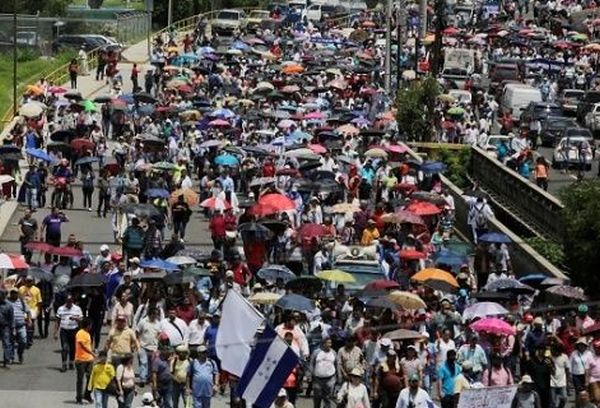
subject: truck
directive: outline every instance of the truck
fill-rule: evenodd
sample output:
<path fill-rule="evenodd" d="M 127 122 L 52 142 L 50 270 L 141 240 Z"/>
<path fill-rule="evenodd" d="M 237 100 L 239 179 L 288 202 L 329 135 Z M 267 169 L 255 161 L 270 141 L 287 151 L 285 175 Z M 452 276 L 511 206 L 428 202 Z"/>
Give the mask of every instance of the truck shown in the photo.
<path fill-rule="evenodd" d="M 475 55 L 475 51 L 470 49 L 465 49 L 458 48 L 454 49 L 446 49 L 444 52 L 444 61 L 443 70 L 450 70 L 454 71 L 459 70 L 466 73 L 469 76 L 475 73 L 476 64 Z"/>

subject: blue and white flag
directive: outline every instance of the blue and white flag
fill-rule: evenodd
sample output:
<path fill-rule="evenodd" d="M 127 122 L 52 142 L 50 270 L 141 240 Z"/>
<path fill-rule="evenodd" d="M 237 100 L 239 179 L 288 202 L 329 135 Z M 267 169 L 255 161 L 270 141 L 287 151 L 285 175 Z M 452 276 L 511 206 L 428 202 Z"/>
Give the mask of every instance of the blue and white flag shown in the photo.
<path fill-rule="evenodd" d="M 277 334 L 273 329 L 267 326 L 262 334 L 258 338 L 256 346 L 250 354 L 250 358 L 240 379 L 237 389 L 237 394 L 244 399 L 249 407 L 254 405 L 260 408 L 269 408 L 276 398 L 285 381 L 299 362 L 299 357 Z"/>

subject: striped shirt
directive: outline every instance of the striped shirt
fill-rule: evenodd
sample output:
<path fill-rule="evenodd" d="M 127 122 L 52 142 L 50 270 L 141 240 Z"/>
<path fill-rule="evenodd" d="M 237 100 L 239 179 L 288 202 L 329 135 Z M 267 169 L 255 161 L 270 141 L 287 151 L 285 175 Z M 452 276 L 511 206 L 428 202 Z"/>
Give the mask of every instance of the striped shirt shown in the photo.
<path fill-rule="evenodd" d="M 78 328 L 78 322 L 83 316 L 81 308 L 74 304 L 69 308 L 65 304 L 59 307 L 56 313 L 56 317 L 60 319 L 60 328 L 67 330 L 73 330 Z"/>
<path fill-rule="evenodd" d="M 14 301 L 7 299 L 8 304 L 12 305 L 14 315 L 13 322 L 13 327 L 19 327 L 25 324 L 25 319 L 28 313 L 29 313 L 29 309 L 27 305 L 21 298 Z"/>

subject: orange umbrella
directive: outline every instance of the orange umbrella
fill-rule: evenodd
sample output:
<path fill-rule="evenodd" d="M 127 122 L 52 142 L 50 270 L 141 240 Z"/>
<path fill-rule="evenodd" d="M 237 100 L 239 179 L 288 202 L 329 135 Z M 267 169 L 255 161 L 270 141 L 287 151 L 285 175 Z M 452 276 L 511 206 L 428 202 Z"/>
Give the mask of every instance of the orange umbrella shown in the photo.
<path fill-rule="evenodd" d="M 300 65 L 296 64 L 290 64 L 283 67 L 282 72 L 286 74 L 298 74 L 304 72 L 304 68 Z"/>
<path fill-rule="evenodd" d="M 27 85 L 26 89 L 26 93 L 30 95 L 40 95 L 44 93 L 44 90 L 40 87 L 36 85 Z"/>
<path fill-rule="evenodd" d="M 351 124 L 346 124 L 341 126 L 336 129 L 336 132 L 341 134 L 344 135 L 353 136 L 357 136 L 360 132 L 360 130 Z"/>
<path fill-rule="evenodd" d="M 183 195 L 186 202 L 189 206 L 194 206 L 198 204 L 199 200 L 199 195 L 191 189 L 179 189 L 174 191 L 171 195 L 170 199 L 171 203 L 175 203 L 178 199 L 180 195 Z"/>
<path fill-rule="evenodd" d="M 406 206 L 406 210 L 420 216 L 426 216 L 435 215 L 440 213 L 443 211 L 435 205 L 428 202 L 420 201 L 415 201 Z"/>
<path fill-rule="evenodd" d="M 443 270 L 435 268 L 427 268 L 418 272 L 410 278 L 413 280 L 419 282 L 431 287 L 431 288 L 445 292 L 449 292 L 453 291 L 459 287 L 459 285 L 455 277 L 451 274 Z"/>

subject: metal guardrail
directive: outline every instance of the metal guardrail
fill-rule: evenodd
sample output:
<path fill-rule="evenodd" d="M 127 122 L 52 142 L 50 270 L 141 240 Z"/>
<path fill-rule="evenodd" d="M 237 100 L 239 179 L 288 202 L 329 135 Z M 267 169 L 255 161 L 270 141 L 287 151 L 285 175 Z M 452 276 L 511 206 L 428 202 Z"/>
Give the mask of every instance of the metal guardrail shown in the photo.
<path fill-rule="evenodd" d="M 517 173 L 490 156 L 483 150 L 477 147 L 472 147 L 471 162 L 471 177 L 478 181 L 482 188 L 491 194 L 504 206 L 508 208 L 524 220 L 531 224 L 532 229 L 541 236 L 549 238 L 557 242 L 562 240 L 564 228 L 561 213 L 564 207 L 560 201 L 553 196 L 521 176 Z"/>

